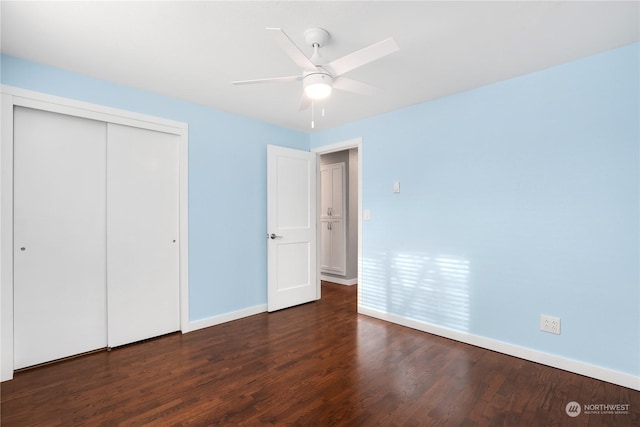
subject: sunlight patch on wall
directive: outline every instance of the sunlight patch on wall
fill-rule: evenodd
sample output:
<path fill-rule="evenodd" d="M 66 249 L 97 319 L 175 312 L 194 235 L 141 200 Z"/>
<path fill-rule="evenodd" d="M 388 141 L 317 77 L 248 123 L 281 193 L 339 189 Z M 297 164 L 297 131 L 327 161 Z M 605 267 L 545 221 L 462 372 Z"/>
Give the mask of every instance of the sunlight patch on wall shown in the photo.
<path fill-rule="evenodd" d="M 470 262 L 460 257 L 451 255 L 433 255 L 420 252 L 402 252 L 398 253 L 379 253 L 372 257 L 363 258 L 363 274 L 361 304 L 366 307 L 462 331 L 469 331 L 470 307 L 470 284 L 469 280 Z"/>

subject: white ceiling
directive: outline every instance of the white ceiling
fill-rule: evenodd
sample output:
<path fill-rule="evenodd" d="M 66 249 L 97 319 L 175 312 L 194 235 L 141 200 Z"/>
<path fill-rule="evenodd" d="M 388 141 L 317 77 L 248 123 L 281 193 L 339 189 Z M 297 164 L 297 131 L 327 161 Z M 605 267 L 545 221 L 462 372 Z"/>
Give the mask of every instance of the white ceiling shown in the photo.
<path fill-rule="evenodd" d="M 25 2 L 1 1 L 1 47 L 3 53 L 261 120 L 294 129 L 310 131 L 310 110 L 298 112 L 302 87 L 298 82 L 261 85 L 233 86 L 230 81 L 299 74 L 300 70 L 274 42 L 264 27 L 281 27 L 309 57 L 312 49 L 304 44 L 303 31 L 311 27 L 323 27 L 331 33 L 331 39 L 321 54 L 330 61 L 391 36 L 397 41 L 400 51 L 345 75 L 381 88 L 376 96 L 364 96 L 335 91 L 326 105 L 326 117 L 316 119 L 316 131 L 531 72 L 624 45 L 640 39 L 640 2 L 523 2 L 342 1 L 174 2 Z"/>

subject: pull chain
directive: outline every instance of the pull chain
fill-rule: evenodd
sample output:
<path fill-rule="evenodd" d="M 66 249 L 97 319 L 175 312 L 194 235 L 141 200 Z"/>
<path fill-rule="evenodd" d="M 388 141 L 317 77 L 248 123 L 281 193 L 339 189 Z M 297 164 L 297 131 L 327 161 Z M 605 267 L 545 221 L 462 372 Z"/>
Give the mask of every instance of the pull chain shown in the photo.
<path fill-rule="evenodd" d="M 312 101 L 311 104 L 311 128 L 314 129 L 315 127 L 315 102 Z M 321 117 L 325 118 L 325 109 L 324 104 L 321 108 Z"/>

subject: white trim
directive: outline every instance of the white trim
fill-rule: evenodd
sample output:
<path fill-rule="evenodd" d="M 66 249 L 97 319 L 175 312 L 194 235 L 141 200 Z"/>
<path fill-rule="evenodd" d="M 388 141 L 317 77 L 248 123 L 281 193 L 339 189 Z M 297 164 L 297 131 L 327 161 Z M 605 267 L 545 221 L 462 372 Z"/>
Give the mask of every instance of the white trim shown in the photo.
<path fill-rule="evenodd" d="M 354 148 L 360 148 L 362 141 L 362 137 L 352 139 L 337 143 L 314 148 L 311 151 L 316 153 L 320 155 L 327 154 L 335 152 L 342 151 Z"/>
<path fill-rule="evenodd" d="M 262 313 L 267 311 L 267 305 L 265 304 L 260 305 L 212 317 L 195 321 L 189 322 L 186 329 L 182 333 L 190 332 L 228 322 L 257 314 Z"/>
<path fill-rule="evenodd" d="M 13 378 L 13 142 L 13 103 L 11 97 L 0 93 L 0 219 L 0 271 L 0 381 L 8 380 Z"/>
<path fill-rule="evenodd" d="M 500 341 L 447 328 L 421 321 L 387 313 L 359 305 L 358 312 L 362 314 L 425 332 L 501 353 L 582 375 L 640 391 L 640 378 L 632 375 L 563 357 Z"/>
<path fill-rule="evenodd" d="M 39 102 L 45 103 L 47 111 L 52 111 L 64 114 L 121 124 L 147 128 L 147 129 L 163 131 L 155 126 L 183 129 L 187 130 L 188 126 L 186 123 L 130 111 L 77 100 L 34 91 L 2 84 L 0 87 L 0 92 L 30 101 L 31 105 L 20 104 L 20 105 L 38 109 L 44 109 L 37 106 Z M 139 122 L 146 122 L 147 126 L 141 125 Z M 132 124 L 132 121 L 138 122 L 137 124 Z"/>
<path fill-rule="evenodd" d="M 188 221 L 188 124 L 166 119 L 51 95 L 5 85 L 0 85 L 0 123 L 2 123 L 0 137 L 0 164 L 2 169 L 0 177 L 0 230 L 2 237 L 0 244 L 0 302 L 2 310 L 0 321 L 0 382 L 13 378 L 13 116 L 14 106 L 21 106 L 107 122 L 142 128 L 174 134 L 180 137 L 179 167 L 180 205 L 179 209 L 180 231 L 180 318 L 181 330 L 185 330 L 189 322 Z"/>
<path fill-rule="evenodd" d="M 363 230 L 362 223 L 362 207 L 363 185 L 363 141 L 361 136 L 356 138 L 329 145 L 318 147 L 311 150 L 319 156 L 324 154 L 356 148 L 358 151 L 358 234 L 357 277 L 356 279 L 361 287 L 363 277 L 362 260 L 363 249 L 362 242 Z M 362 292 L 358 292 L 358 310 L 360 312 Z M 317 275 L 318 279 L 318 287 L 320 287 L 320 262 L 318 262 L 318 271 Z M 318 187 L 320 179 L 320 171 L 318 166 L 317 175 L 318 173 Z M 317 199 L 317 208 L 319 213 L 320 207 L 320 201 Z M 320 236 L 318 235 L 318 242 L 320 242 Z M 318 227 L 318 233 L 320 232 Z"/>
<path fill-rule="evenodd" d="M 347 286 L 351 286 L 357 284 L 358 280 L 357 278 L 347 279 L 331 276 L 325 274 L 321 274 L 319 279 L 326 281 L 338 284 Z"/>

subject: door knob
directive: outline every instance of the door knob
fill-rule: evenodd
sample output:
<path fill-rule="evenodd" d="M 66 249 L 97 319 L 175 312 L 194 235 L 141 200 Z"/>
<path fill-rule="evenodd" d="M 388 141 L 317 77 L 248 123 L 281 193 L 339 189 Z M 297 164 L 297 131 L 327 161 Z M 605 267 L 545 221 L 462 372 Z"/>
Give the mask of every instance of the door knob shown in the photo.
<path fill-rule="evenodd" d="M 273 233 L 272 234 L 271 233 L 269 237 L 272 239 L 281 238 L 284 236 L 275 235 L 277 234 Z"/>

